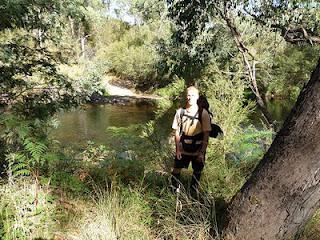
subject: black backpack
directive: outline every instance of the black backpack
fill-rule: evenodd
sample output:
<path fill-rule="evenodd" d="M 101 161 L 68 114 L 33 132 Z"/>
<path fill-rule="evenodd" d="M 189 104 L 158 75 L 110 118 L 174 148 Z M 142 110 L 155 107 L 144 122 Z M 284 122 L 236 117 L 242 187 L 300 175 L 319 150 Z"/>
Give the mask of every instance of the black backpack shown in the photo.
<path fill-rule="evenodd" d="M 203 109 L 207 109 L 206 110 L 209 114 L 210 118 L 210 122 L 211 122 L 213 114 L 211 113 L 209 109 L 209 105 L 208 101 L 206 97 L 202 95 L 200 95 L 198 100 L 197 102 L 199 109 L 199 116 L 202 116 L 202 113 Z M 223 131 L 220 126 L 214 123 L 211 123 L 211 130 L 209 134 L 209 136 L 213 138 L 217 138 L 219 136 L 223 136 Z M 202 125 L 202 119 L 203 118 L 199 117 L 199 120 Z"/>

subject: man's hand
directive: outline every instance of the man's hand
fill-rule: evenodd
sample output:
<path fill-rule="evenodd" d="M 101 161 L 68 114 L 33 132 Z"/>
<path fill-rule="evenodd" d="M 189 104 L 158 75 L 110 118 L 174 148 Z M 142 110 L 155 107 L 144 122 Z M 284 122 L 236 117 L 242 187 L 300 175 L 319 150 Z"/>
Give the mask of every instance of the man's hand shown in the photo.
<path fill-rule="evenodd" d="M 176 156 L 179 161 L 182 157 L 182 151 L 179 146 L 178 148 L 177 146 L 176 152 Z"/>
<path fill-rule="evenodd" d="M 204 153 L 203 152 L 199 152 L 197 156 L 197 161 L 201 163 L 204 162 Z"/>
<path fill-rule="evenodd" d="M 176 151 L 176 157 L 179 161 L 182 157 L 182 144 L 180 142 L 180 133 L 178 129 L 177 129 L 175 133 L 175 137 Z"/>

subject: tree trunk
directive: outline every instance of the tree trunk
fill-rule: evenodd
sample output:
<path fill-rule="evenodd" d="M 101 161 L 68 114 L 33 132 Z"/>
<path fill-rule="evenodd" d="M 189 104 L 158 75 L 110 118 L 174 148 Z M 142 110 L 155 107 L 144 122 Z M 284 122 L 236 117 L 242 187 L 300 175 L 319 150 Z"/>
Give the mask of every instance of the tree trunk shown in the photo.
<path fill-rule="evenodd" d="M 307 220 L 312 216 L 319 206 L 320 194 L 320 58 L 318 64 L 312 75 L 309 82 L 303 89 L 292 111 L 286 120 L 283 127 L 279 132 L 273 142 L 270 148 L 254 171 L 251 177 L 245 184 L 237 195 L 233 198 L 229 207 L 228 218 L 229 222 L 223 232 L 225 239 L 250 240 L 261 240 L 288 239 L 304 226 Z"/>

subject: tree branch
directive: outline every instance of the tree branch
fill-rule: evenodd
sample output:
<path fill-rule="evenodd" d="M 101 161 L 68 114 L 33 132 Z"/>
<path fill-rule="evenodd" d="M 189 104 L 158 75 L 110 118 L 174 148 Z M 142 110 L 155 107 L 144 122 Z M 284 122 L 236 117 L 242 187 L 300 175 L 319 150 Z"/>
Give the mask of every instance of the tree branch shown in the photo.
<path fill-rule="evenodd" d="M 284 25 L 272 23 L 270 24 L 267 22 L 263 20 L 264 16 L 258 16 L 254 14 L 246 9 L 243 10 L 249 15 L 258 23 L 265 26 L 270 25 L 271 28 L 278 30 L 280 30 L 281 34 L 281 35 L 286 41 L 294 44 L 297 43 L 301 43 L 306 42 L 312 45 L 315 43 L 316 44 L 320 44 L 320 37 L 316 35 L 312 35 L 312 32 L 307 33 L 309 32 L 306 28 L 301 26 L 297 27 L 288 27 Z"/>

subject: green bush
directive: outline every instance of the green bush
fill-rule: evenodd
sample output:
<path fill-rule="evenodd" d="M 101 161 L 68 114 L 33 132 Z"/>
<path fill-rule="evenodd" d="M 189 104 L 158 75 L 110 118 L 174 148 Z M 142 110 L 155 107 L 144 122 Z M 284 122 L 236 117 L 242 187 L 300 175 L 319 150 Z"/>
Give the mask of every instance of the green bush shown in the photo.
<path fill-rule="evenodd" d="M 200 89 L 205 93 L 208 98 L 213 116 L 213 122 L 219 124 L 224 131 L 224 135 L 223 139 L 210 139 L 207 153 L 207 157 L 204 177 L 202 182 L 205 191 L 214 193 L 216 197 L 221 197 L 228 201 L 240 188 L 250 174 L 254 167 L 266 151 L 271 143 L 273 133 L 268 130 L 258 130 L 250 126 L 247 118 L 254 105 L 250 102 L 245 104 L 244 94 L 246 85 L 240 79 L 241 74 L 229 75 L 223 73 L 215 63 L 212 63 L 203 73 L 201 80 Z"/>
<path fill-rule="evenodd" d="M 50 184 L 53 189 L 57 189 L 62 192 L 67 196 L 71 198 L 74 197 L 83 197 L 87 196 L 90 192 L 86 182 L 84 182 L 81 176 L 81 172 L 70 173 L 63 171 L 55 171 L 50 178 Z"/>
<path fill-rule="evenodd" d="M 309 80 L 310 74 L 314 68 L 317 61 L 318 56 L 316 53 L 319 46 L 314 46 L 302 45 L 297 47 L 290 44 L 288 44 L 280 50 L 274 58 L 273 66 L 270 72 L 271 80 L 268 86 L 267 94 L 273 93 L 280 96 L 289 97 L 294 100 L 295 100 L 304 84 Z"/>
<path fill-rule="evenodd" d="M 157 76 L 156 64 L 158 60 L 158 56 L 155 47 L 154 42 L 155 36 L 152 30 L 146 26 L 144 27 L 133 27 L 124 33 L 121 39 L 112 43 L 101 49 L 97 55 L 97 59 L 101 61 L 108 61 L 111 71 L 124 78 L 132 80 L 136 85 L 141 86 L 147 85 L 150 86 L 154 83 L 153 81 Z"/>

